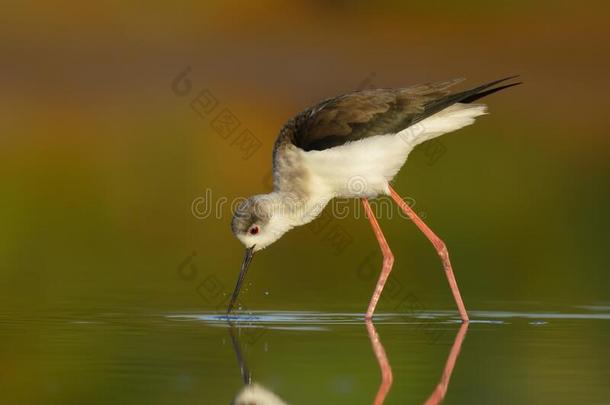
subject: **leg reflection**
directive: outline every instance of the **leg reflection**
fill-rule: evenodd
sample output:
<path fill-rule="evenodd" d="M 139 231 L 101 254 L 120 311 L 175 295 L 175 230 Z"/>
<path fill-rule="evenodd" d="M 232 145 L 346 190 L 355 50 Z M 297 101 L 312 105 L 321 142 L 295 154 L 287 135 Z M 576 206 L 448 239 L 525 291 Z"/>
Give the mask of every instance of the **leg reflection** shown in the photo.
<path fill-rule="evenodd" d="M 374 401 L 374 405 L 382 405 L 391 387 L 393 380 L 392 370 L 383 346 L 379 338 L 379 336 L 374 325 L 370 319 L 365 320 L 369 337 L 374 353 L 379 365 L 381 373 L 381 382 Z"/>
<path fill-rule="evenodd" d="M 461 325 L 458 331 L 446 362 L 441 379 L 436 388 L 425 403 L 427 405 L 432 405 L 439 404 L 445 397 L 450 379 L 455 365 L 461 349 L 461 347 L 467 332 L 469 323 L 464 321 Z"/>

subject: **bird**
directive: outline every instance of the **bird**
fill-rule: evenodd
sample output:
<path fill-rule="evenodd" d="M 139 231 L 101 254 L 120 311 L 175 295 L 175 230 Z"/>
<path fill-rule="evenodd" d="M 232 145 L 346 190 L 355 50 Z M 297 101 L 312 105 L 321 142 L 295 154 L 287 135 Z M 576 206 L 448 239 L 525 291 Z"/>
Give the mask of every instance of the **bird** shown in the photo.
<path fill-rule="evenodd" d="M 514 80 L 519 76 L 509 76 L 462 91 L 452 92 L 452 88 L 465 79 L 457 79 L 419 84 L 401 88 L 384 88 L 359 90 L 324 100 L 295 115 L 282 126 L 273 148 L 272 159 L 273 191 L 267 194 L 258 194 L 243 200 L 234 212 L 231 224 L 232 233 L 246 248 L 237 281 L 228 305 L 227 316 L 231 314 L 254 254 L 270 245 L 291 229 L 312 222 L 333 198 L 357 198 L 361 201 L 383 255 L 380 274 L 365 314 L 365 319 L 371 319 L 394 264 L 394 256 L 372 211 L 369 200 L 381 196 L 389 196 L 429 240 L 440 258 L 461 320 L 468 323 L 469 318 L 460 293 L 446 245 L 400 196 L 390 184 L 405 163 L 411 151 L 419 144 L 474 123 L 475 118 L 487 114 L 487 106 L 476 101 L 486 96 L 522 83 Z"/>

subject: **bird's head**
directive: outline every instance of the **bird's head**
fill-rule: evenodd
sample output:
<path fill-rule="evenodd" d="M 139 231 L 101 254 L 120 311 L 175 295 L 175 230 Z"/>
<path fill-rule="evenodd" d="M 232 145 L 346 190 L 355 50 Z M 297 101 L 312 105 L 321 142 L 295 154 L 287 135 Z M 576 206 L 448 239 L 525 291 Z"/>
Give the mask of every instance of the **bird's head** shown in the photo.
<path fill-rule="evenodd" d="M 243 243 L 246 248 L 246 252 L 237 283 L 229 307 L 230 312 L 239 293 L 240 288 L 254 253 L 268 246 L 277 240 L 286 232 L 292 228 L 292 225 L 287 221 L 283 211 L 285 207 L 279 199 L 272 195 L 255 195 L 247 199 L 240 204 L 234 214 L 231 225 L 234 235 Z"/>
<path fill-rule="evenodd" d="M 263 249 L 277 240 L 292 227 L 283 214 L 283 205 L 275 196 L 267 194 L 268 195 L 257 195 L 250 197 L 241 203 L 234 214 L 231 225 L 234 235 L 244 244 L 247 249 L 252 249 L 253 253 Z"/>

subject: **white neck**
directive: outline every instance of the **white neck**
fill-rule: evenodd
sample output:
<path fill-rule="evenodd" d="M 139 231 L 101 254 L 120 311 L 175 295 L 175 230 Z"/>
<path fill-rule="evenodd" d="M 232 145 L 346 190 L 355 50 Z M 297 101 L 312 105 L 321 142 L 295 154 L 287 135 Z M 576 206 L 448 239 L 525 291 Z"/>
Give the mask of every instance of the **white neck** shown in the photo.
<path fill-rule="evenodd" d="M 319 215 L 331 199 L 327 197 L 317 196 L 306 196 L 305 199 L 303 194 L 298 195 L 290 192 L 279 191 L 275 191 L 265 196 L 273 202 L 274 213 L 273 217 L 291 227 L 299 226 L 311 222 Z"/>

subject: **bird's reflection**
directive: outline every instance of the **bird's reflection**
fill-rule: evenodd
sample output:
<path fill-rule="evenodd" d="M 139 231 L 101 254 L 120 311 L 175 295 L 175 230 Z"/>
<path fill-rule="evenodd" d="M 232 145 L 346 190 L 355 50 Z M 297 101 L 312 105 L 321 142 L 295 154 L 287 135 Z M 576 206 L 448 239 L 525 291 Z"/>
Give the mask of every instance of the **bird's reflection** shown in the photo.
<path fill-rule="evenodd" d="M 391 387 L 393 380 L 393 376 L 391 367 L 384 348 L 379 338 L 379 336 L 373 323 L 370 319 L 366 319 L 366 327 L 371 344 L 381 372 L 381 382 L 373 403 L 375 405 L 379 405 L 383 403 Z"/>
<path fill-rule="evenodd" d="M 268 389 L 257 383 L 252 383 L 251 375 L 241 348 L 238 337 L 238 330 L 232 323 L 229 328 L 229 332 L 241 374 L 242 379 L 244 386 L 233 400 L 231 405 L 287 405 L 284 401 Z"/>
<path fill-rule="evenodd" d="M 239 330 L 232 323 L 228 329 L 240 370 L 244 386 L 232 402 L 233 405 L 282 405 L 286 403 L 274 393 L 265 387 L 257 383 L 253 383 L 239 340 Z M 373 402 L 374 405 L 379 405 L 383 404 L 392 386 L 393 380 L 392 369 L 379 335 L 372 321 L 368 320 L 365 323 L 369 339 L 381 373 L 381 381 Z M 468 321 L 461 324 L 447 358 L 440 381 L 425 403 L 427 405 L 433 405 L 441 403 L 447 392 L 448 386 L 464 340 L 468 329 Z"/>
<path fill-rule="evenodd" d="M 442 373 L 441 379 L 437 386 L 425 403 L 427 405 L 432 405 L 439 404 L 444 398 L 446 394 L 453 370 L 459 356 L 462 344 L 465 338 L 469 323 L 464 321 L 461 325 L 457 333 L 450 351 Z"/>
<path fill-rule="evenodd" d="M 382 405 L 391 388 L 393 380 L 392 369 L 386 354 L 385 350 L 374 325 L 371 320 L 367 320 L 366 325 L 370 341 L 381 372 L 381 381 L 373 403 L 375 405 Z M 439 404 L 445 397 L 450 379 L 462 346 L 468 327 L 468 321 L 461 324 L 444 367 L 440 382 L 425 403 L 427 405 L 432 405 Z"/>

